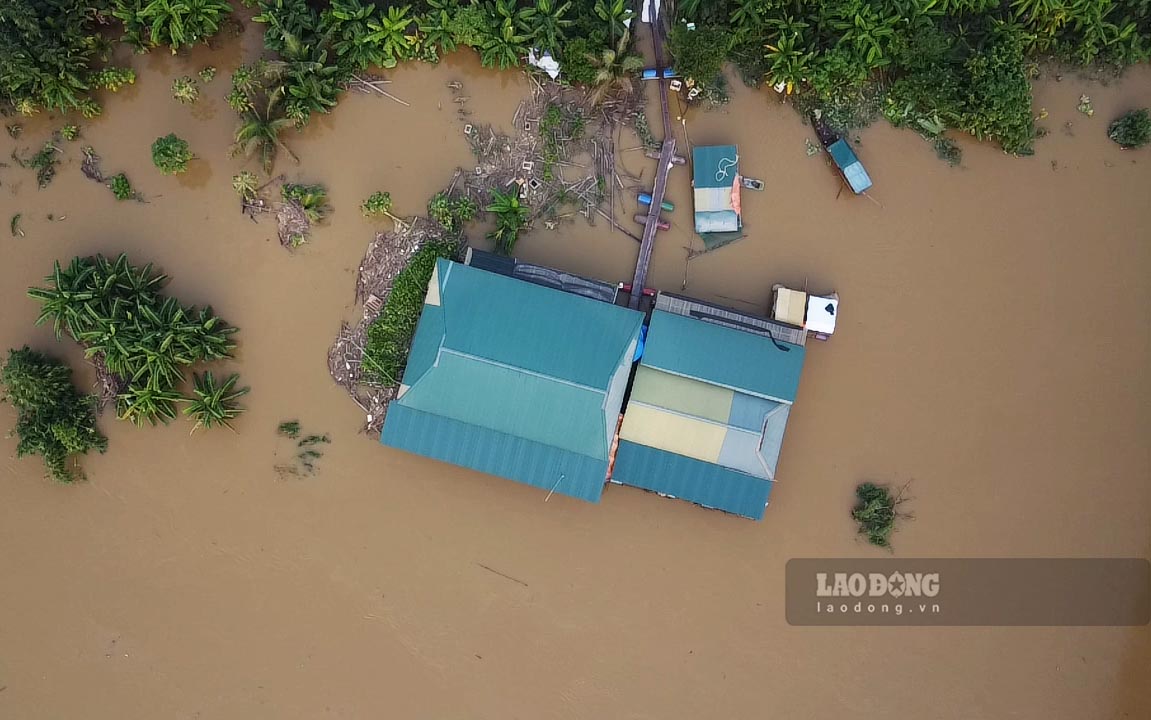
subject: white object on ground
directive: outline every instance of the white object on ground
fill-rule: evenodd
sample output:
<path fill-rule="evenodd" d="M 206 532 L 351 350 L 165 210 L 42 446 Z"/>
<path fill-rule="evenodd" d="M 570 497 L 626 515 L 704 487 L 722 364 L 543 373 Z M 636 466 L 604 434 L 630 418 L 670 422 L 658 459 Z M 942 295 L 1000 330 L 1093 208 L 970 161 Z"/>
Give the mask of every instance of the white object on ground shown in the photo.
<path fill-rule="evenodd" d="M 545 51 L 538 55 L 535 48 L 529 50 L 528 61 L 530 65 L 540 68 L 554 80 L 558 78 L 560 74 L 560 64 L 553 57 L 550 52 Z"/>

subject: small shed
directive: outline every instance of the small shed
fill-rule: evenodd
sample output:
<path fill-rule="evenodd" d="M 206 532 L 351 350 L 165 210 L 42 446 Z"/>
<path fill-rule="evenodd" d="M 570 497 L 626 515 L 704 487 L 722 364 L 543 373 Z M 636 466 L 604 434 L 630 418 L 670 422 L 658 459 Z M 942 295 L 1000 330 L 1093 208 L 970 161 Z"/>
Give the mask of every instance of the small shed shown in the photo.
<path fill-rule="evenodd" d="M 693 149 L 693 180 L 694 222 L 696 232 L 703 237 L 716 233 L 738 233 L 742 227 L 739 166 L 738 150 L 735 145 L 699 146 Z"/>

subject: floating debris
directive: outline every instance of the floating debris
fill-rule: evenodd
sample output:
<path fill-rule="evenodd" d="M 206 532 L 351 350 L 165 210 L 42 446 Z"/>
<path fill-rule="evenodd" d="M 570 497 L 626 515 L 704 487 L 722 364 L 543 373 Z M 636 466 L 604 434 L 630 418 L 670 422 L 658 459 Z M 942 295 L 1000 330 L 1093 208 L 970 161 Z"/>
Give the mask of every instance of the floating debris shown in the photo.
<path fill-rule="evenodd" d="M 1088 95 L 1084 94 L 1080 98 L 1077 108 L 1080 112 L 1090 117 L 1094 115 L 1094 110 L 1091 99 Z"/>

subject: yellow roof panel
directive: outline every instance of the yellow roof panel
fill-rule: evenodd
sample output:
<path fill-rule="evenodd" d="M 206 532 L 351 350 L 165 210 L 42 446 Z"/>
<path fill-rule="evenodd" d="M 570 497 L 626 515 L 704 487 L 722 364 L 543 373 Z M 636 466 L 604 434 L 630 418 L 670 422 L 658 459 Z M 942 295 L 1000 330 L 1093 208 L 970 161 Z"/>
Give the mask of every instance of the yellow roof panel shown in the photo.
<path fill-rule="evenodd" d="M 730 389 L 661 371 L 641 364 L 636 374 L 631 395 L 631 400 L 676 411 L 685 414 L 727 424 L 730 417 L 734 394 Z"/>
<path fill-rule="evenodd" d="M 665 410 L 640 404 L 633 397 L 626 411 L 620 437 L 624 440 L 712 463 L 717 463 L 727 431 L 726 426 L 713 424 L 702 420 L 681 415 Z"/>

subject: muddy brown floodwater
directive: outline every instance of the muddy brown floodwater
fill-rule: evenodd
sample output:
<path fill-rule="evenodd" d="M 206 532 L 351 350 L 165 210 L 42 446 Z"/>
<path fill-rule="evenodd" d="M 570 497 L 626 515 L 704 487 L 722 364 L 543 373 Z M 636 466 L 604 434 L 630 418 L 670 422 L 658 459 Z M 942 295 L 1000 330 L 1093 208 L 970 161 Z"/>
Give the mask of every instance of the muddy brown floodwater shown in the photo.
<path fill-rule="evenodd" d="M 358 434 L 362 415 L 326 374 L 326 348 L 352 307 L 354 269 L 373 231 L 356 207 L 372 190 L 390 190 L 401 214 L 413 214 L 471 158 L 446 83 L 463 81 L 476 120 L 507 123 L 527 85 L 520 75 L 482 71 L 471 56 L 395 70 L 389 90 L 412 106 L 353 93 L 291 143 L 303 162 L 280 161 L 278 172 L 327 184 L 336 213 L 303 250 L 291 255 L 276 243 L 272 223 L 253 224 L 239 213 L 229 179 L 243 164 L 226 156 L 234 119 L 222 99 L 230 69 L 259 49 L 258 32 L 216 50 L 134 59 L 140 79 L 83 128 L 50 188 L 37 190 L 31 170 L 0 167 L 0 217 L 22 212 L 25 238 L 0 237 L 0 349 L 28 343 L 83 365 L 77 348 L 32 325 L 38 308 L 24 294 L 60 257 L 125 251 L 172 274 L 171 291 L 188 302 L 209 302 L 242 332 L 234 366 L 253 388 L 237 430 L 188 435 L 188 423 L 142 430 L 104 417 L 110 452 L 83 460 L 88 482 L 65 487 L 45 480 L 39 458 L 15 459 L 15 440 L 0 444 L 0 718 L 777 718 L 1148 718 L 1151 637 L 1145 628 L 799 628 L 784 620 L 783 568 L 789 557 L 880 556 L 857 540 L 848 513 L 853 485 L 864 479 L 912 484 L 914 518 L 894 536 L 898 556 L 1147 556 L 1151 537 L 1151 334 L 1150 151 L 1122 152 L 1104 137 L 1107 120 L 1131 106 L 1151 105 L 1151 72 L 1142 67 L 1106 87 L 1071 78 L 1039 80 L 1035 96 L 1050 132 L 1030 159 L 1011 159 L 989 146 L 963 140 L 963 167 L 948 169 L 918 137 L 880 124 L 864 132 L 859 150 L 875 181 L 874 202 L 841 196 L 823 157 L 804 154 L 808 127 L 766 93 L 737 88 L 727 109 L 687 117 L 692 143 L 739 143 L 744 173 L 765 180 L 767 192 L 744 194 L 747 239 L 691 262 L 688 293 L 762 311 L 774 281 L 840 292 L 843 316 L 834 340 L 811 347 L 770 507 L 759 524 L 613 485 L 599 506 L 586 504 L 386 449 Z M 521 257 L 608 279 L 630 278 L 637 244 L 603 224 L 534 230 L 520 242 Z M 691 238 L 687 170 L 675 170 L 668 196 L 678 206 L 654 253 L 650 285 L 679 291 Z M 272 469 L 291 455 L 273 428 L 291 417 L 334 438 L 314 477 L 284 480 Z M 187 138 L 199 158 L 185 178 L 162 177 L 150 166 L 149 143 L 169 131 Z M 108 173 L 124 171 L 150 203 L 122 203 L 79 172 L 80 146 L 93 145 Z M 171 80 L 207 64 L 222 70 L 199 104 L 185 108 L 170 98 Z M 40 117 L 16 141 L 0 136 L 0 154 L 39 145 L 62 120 Z M 650 179 L 653 163 L 631 152 L 624 164 Z M 1085 91 L 1095 100 L 1093 119 L 1074 109 Z M 12 427 L 12 409 L 2 406 L 0 427 Z"/>

